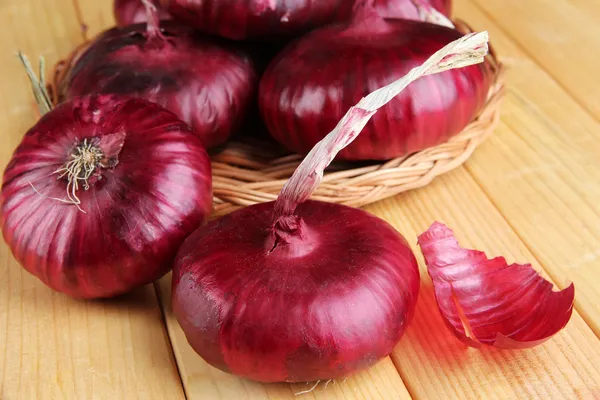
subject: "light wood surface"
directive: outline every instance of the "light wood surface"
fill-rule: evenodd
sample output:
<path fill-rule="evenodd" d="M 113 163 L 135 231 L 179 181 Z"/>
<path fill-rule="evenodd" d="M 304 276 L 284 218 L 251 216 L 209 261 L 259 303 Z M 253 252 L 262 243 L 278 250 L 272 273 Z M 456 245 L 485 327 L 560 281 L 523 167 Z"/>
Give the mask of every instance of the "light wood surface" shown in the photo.
<path fill-rule="evenodd" d="M 507 70 L 508 91 L 498 132 L 478 149 L 465 166 L 434 181 L 431 185 L 375 204 L 365 208 L 390 222 L 406 236 L 420 258 L 415 236 L 437 219 L 451 225 L 464 246 L 507 257 L 508 261 L 529 262 L 562 288 L 573 280 L 576 288 L 576 312 L 565 330 L 541 346 L 521 352 L 465 348 L 445 327 L 435 307 L 431 284 L 421 261 L 423 281 L 415 318 L 394 353 L 374 367 L 346 380 L 320 384 L 311 394 L 294 396 L 313 384 L 284 384 L 264 385 L 241 379 L 210 367 L 191 350 L 169 307 L 170 276 L 120 299 L 98 302 L 74 301 L 51 291 L 19 267 L 4 244 L 0 245 L 0 399 L 267 399 L 595 399 L 600 398 L 600 288 L 600 104 L 597 94 L 600 88 L 594 72 L 600 69 L 597 53 L 600 6 L 583 0 L 554 0 L 549 8 L 544 0 L 490 2 L 485 0 L 455 0 L 455 14 L 477 29 L 486 29 Z M 0 165 L 2 169 L 25 131 L 36 121 L 29 85 L 14 54 L 20 48 L 33 59 L 43 54 L 50 65 L 65 55 L 84 38 L 80 24 L 85 24 L 90 37 L 113 24 L 111 0 L 1 0 L 0 5 L 0 56 L 0 123 L 1 127 Z"/>

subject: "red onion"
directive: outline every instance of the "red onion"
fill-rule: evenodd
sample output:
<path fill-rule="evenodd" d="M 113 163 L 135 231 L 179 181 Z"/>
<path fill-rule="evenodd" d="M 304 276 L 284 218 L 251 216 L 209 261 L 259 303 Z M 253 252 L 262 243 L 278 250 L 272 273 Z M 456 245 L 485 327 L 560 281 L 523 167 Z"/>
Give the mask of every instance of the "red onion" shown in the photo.
<path fill-rule="evenodd" d="M 470 35 L 449 45 L 401 79 L 371 94 L 349 110 L 333 131 L 311 151 L 285 185 L 276 201 L 250 206 L 213 221 L 195 231 L 180 248 L 173 268 L 172 297 L 174 313 L 192 347 L 210 364 L 222 370 L 263 382 L 287 381 L 292 382 L 339 378 L 369 366 L 391 353 L 413 315 L 419 288 L 419 271 L 414 255 L 405 239 L 386 222 L 364 211 L 337 204 L 307 200 L 321 181 L 323 172 L 338 152 L 353 141 L 374 114 L 412 81 L 426 75 L 482 61 L 487 49 L 487 34 Z"/>
<path fill-rule="evenodd" d="M 60 99 L 67 99 L 91 93 L 112 93 L 140 97 L 159 104 L 176 114 L 191 126 L 208 148 L 222 144 L 239 128 L 245 117 L 255 93 L 258 79 L 253 64 L 248 55 L 227 42 L 199 34 L 190 29 L 168 21 L 162 23 L 162 29 L 158 28 L 155 10 L 150 10 L 152 20 L 148 25 L 140 24 L 111 29 L 101 34 L 79 54 L 75 54 L 57 83 Z"/>
<path fill-rule="evenodd" d="M 5 169 L 0 197 L 0 221 L 4 239 L 20 264 L 52 289 L 77 298 L 111 297 L 156 280 L 169 270 L 178 247 L 193 230 L 207 219 L 212 207 L 212 193 L 210 160 L 200 141 L 187 125 L 170 112 L 155 104 L 142 100 L 110 95 L 81 97 L 65 102 L 48 112 L 26 133 Z"/>
<path fill-rule="evenodd" d="M 289 36 L 303 33 L 315 27 L 321 26 L 334 20 L 339 8 L 346 0 L 170 0 L 168 11 L 175 19 L 183 21 L 207 32 L 235 40 L 262 37 L 268 38 L 283 35 Z"/>
<path fill-rule="evenodd" d="M 459 339 L 468 345 L 476 347 L 487 345 L 502 348 L 528 348 L 542 343 L 566 326 L 572 314 L 574 297 L 574 288 L 573 284 L 558 292 L 553 291 L 553 285 L 538 274 L 530 264 L 508 264 L 503 257 L 488 259 L 483 252 L 461 248 L 451 230 L 441 223 L 435 223 L 424 233 L 419 236 L 419 241 L 434 287 L 437 302 L 445 322 Z"/>
<path fill-rule="evenodd" d="M 452 0 L 374 0 L 373 5 L 376 11 L 381 17 L 388 18 L 399 18 L 415 20 L 423 20 L 422 14 L 419 12 L 419 8 L 425 6 L 430 6 L 445 16 L 450 18 L 452 11 Z M 346 21 L 351 18 L 353 7 L 355 2 L 348 1 L 343 4 L 338 18 L 342 21 Z"/>
<path fill-rule="evenodd" d="M 147 22 L 147 13 L 142 0 L 114 0 L 113 11 L 116 22 L 118 26 L 124 26 L 132 24 Z M 170 15 L 160 3 L 160 0 L 150 0 L 154 6 L 156 6 L 158 10 L 158 15 L 159 19 L 164 20 L 172 19 Z"/>
<path fill-rule="evenodd" d="M 346 109 L 368 93 L 400 77 L 445 45 L 463 36 L 456 30 L 430 23 L 404 20 L 385 20 L 380 18 L 366 2 L 350 23 L 331 26 L 313 31 L 285 48 L 270 65 L 263 76 L 259 87 L 259 100 L 262 117 L 272 136 L 291 151 L 306 153 L 333 128 Z M 485 63 L 422 78 L 414 83 L 382 109 L 367 126 L 359 139 L 340 153 L 340 159 L 357 160 L 384 160 L 406 155 L 444 142 L 461 131 L 481 109 L 485 102 L 491 81 L 489 65 Z"/>

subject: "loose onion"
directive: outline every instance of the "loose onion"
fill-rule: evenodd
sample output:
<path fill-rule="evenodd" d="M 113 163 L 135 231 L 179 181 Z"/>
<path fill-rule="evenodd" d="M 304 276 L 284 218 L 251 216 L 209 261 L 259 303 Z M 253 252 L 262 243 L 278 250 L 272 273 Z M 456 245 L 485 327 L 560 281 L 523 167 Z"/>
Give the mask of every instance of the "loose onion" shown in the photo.
<path fill-rule="evenodd" d="M 358 9 L 352 22 L 318 29 L 287 46 L 270 65 L 260 81 L 259 102 L 262 117 L 272 136 L 291 151 L 305 154 L 333 128 L 346 109 L 368 93 L 402 76 L 412 68 L 420 64 L 440 48 L 463 35 L 454 29 L 425 22 L 384 19 L 378 16 L 369 3 Z M 427 77 L 414 83 L 382 109 L 367 126 L 359 139 L 340 153 L 339 158 L 350 160 L 385 160 L 406 155 L 444 142 L 461 131 L 481 109 L 485 101 L 492 80 L 488 62 Z"/>
<path fill-rule="evenodd" d="M 139 23 L 143 23 L 147 22 L 147 13 L 144 5 L 141 0 L 114 0 L 113 12 L 117 26 L 124 26 Z M 150 0 L 158 9 L 159 14 L 158 15 L 159 19 L 164 20 L 172 19 L 170 15 L 160 3 L 160 0 Z"/>
<path fill-rule="evenodd" d="M 190 125 L 208 148 L 222 144 L 241 126 L 255 95 L 258 77 L 249 55 L 230 43 L 200 34 L 191 29 L 169 21 L 163 22 L 159 30 L 156 9 L 147 3 L 150 19 L 149 23 L 111 29 L 99 35 L 87 46 L 73 55 L 56 81 L 59 101 L 93 93 L 111 93 L 139 97 L 159 104 L 173 112 Z"/>
<path fill-rule="evenodd" d="M 574 284 L 570 285 L 562 291 L 553 291 L 553 285 L 538 274 L 530 264 L 515 264 L 509 265 L 503 257 L 488 259 L 483 252 L 461 248 L 451 230 L 441 223 L 434 223 L 428 230 L 419 236 L 419 241 L 434 287 L 436 299 L 442 316 L 454 334 L 467 345 L 475 347 L 486 345 L 502 348 L 524 348 L 536 346 L 544 342 L 566 326 L 572 315 L 574 296 Z"/>
<path fill-rule="evenodd" d="M 140 99 L 123 98 L 112 94 L 79 98 L 63 103 L 47 113 L 26 133 L 5 169 L 0 197 L 0 222 L 4 239 L 18 262 L 50 288 L 76 298 L 112 297 L 156 280 L 169 270 L 178 246 L 196 227 L 207 219 L 212 207 L 212 193 L 210 160 L 200 141 L 188 126 L 172 113 L 153 103 Z"/>
<path fill-rule="evenodd" d="M 311 151 L 285 185 L 276 201 L 247 207 L 215 220 L 197 229 L 184 243 L 178 253 L 173 270 L 172 297 L 173 310 L 192 348 L 214 367 L 255 380 L 266 382 L 286 381 L 292 382 L 339 378 L 372 365 L 393 350 L 413 315 L 419 288 L 419 271 L 414 255 L 405 239 L 386 222 L 364 211 L 337 204 L 307 200 L 319 184 L 326 168 L 338 152 L 354 140 L 373 115 L 411 82 L 423 76 L 480 62 L 487 51 L 487 34 L 481 33 L 453 42 L 401 79 L 371 94 L 352 107 L 332 132 Z"/>

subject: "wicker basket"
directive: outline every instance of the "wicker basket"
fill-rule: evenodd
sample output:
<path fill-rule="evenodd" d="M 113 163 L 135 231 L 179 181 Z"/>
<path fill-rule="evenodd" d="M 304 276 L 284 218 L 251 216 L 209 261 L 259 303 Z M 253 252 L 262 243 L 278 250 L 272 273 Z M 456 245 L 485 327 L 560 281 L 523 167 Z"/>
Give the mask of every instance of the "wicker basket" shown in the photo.
<path fill-rule="evenodd" d="M 477 117 L 460 133 L 447 142 L 404 157 L 393 159 L 383 163 L 362 163 L 334 162 L 325 173 L 322 183 L 312 195 L 312 199 L 338 203 L 358 207 L 413 189 L 428 185 L 435 177 L 458 167 L 468 159 L 478 145 L 491 135 L 499 121 L 501 101 L 504 95 L 503 67 L 490 47 L 489 58 L 495 77 L 485 105 Z M 272 142 L 249 139 L 245 141 L 231 141 L 219 153 L 212 156 L 214 200 L 212 218 L 229 213 L 239 208 L 258 203 L 275 200 L 284 184 L 303 159 L 303 155 L 287 153 Z M 464 31 L 471 31 L 463 21 L 455 21 L 458 28 Z"/>
<path fill-rule="evenodd" d="M 429 184 L 435 177 L 454 169 L 464 163 L 478 146 L 494 131 L 500 117 L 500 104 L 504 94 L 503 67 L 490 44 L 488 58 L 494 74 L 494 81 L 490 89 L 486 103 L 479 115 L 460 133 L 447 142 L 404 157 L 393 159 L 383 163 L 333 162 L 325 172 L 322 182 L 313 194 L 312 199 L 338 203 L 358 207 Z M 232 140 L 212 154 L 213 184 L 213 212 L 210 218 L 215 218 L 249 205 L 275 200 L 283 186 L 303 159 L 303 155 L 291 154 L 273 141 L 248 138 L 244 140 Z M 85 41 L 68 58 L 56 64 L 47 88 L 54 103 L 58 101 L 58 87 L 68 66 L 73 64 L 91 42 Z M 463 20 L 454 20 L 455 27 L 464 33 L 473 31 Z"/>

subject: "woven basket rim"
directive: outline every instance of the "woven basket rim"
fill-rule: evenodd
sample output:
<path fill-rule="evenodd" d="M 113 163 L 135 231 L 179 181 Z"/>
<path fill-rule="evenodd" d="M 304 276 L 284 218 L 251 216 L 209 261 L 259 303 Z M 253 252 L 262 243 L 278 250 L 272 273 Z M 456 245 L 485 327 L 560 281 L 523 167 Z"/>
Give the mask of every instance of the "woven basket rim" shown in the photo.
<path fill-rule="evenodd" d="M 485 104 L 479 113 L 463 131 L 441 144 L 409 155 L 382 162 L 354 162 L 334 161 L 324 174 L 322 182 L 312 195 L 311 199 L 359 207 L 414 189 L 428 185 L 434 178 L 460 166 L 471 156 L 475 149 L 493 133 L 499 121 L 501 104 L 505 94 L 504 67 L 498 59 L 494 50 L 490 44 L 489 60 L 494 76 Z M 281 189 L 305 156 L 287 151 L 273 141 L 264 141 L 256 139 L 239 139 L 228 142 L 218 153 L 211 156 L 213 175 L 213 210 L 211 218 L 216 218 L 246 206 L 275 200 Z M 457 30 L 473 31 L 464 21 L 456 20 Z"/>

